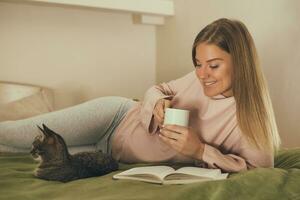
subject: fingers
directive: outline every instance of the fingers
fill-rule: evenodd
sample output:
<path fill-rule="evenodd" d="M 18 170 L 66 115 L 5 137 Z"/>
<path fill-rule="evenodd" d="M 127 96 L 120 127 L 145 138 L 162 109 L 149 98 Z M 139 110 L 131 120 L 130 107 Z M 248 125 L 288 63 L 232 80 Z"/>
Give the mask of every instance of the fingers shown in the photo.
<path fill-rule="evenodd" d="M 167 138 L 171 139 L 176 140 L 180 139 L 181 135 L 180 133 L 174 132 L 163 128 L 163 129 L 160 130 L 160 135 L 162 135 Z"/>
<path fill-rule="evenodd" d="M 158 135 L 163 142 L 171 146 L 172 147 L 176 145 L 177 140 L 174 140 L 167 137 L 162 134 L 160 134 Z"/>
<path fill-rule="evenodd" d="M 153 111 L 154 119 L 155 117 L 156 123 L 157 121 L 159 125 L 162 125 L 164 116 L 163 109 L 163 101 L 159 100 L 161 101 L 158 101 Z"/>
<path fill-rule="evenodd" d="M 161 128 L 163 122 L 163 118 L 162 118 L 156 113 L 153 114 L 155 120 L 158 124 Z"/>
<path fill-rule="evenodd" d="M 164 110 L 165 112 L 166 108 L 170 108 L 171 106 L 171 101 L 169 100 L 164 100 Z"/>
<path fill-rule="evenodd" d="M 175 151 L 180 152 L 181 147 L 181 143 L 179 138 L 177 138 L 181 135 L 177 133 L 173 133 L 175 134 L 171 136 L 170 135 L 168 136 L 164 136 L 168 134 L 166 133 L 161 133 L 157 135 L 159 136 L 159 138 L 166 144 L 175 150 Z M 176 138 L 178 139 L 174 139 L 174 137 Z"/>
<path fill-rule="evenodd" d="M 155 119 L 159 125 L 161 127 L 163 123 L 165 114 L 165 109 L 170 107 L 171 105 L 170 100 L 169 100 L 162 99 L 158 101 L 154 109 L 153 114 Z"/>
<path fill-rule="evenodd" d="M 189 129 L 188 127 L 176 125 L 166 124 L 163 129 L 166 130 L 174 132 L 181 134 L 187 134 L 189 130 Z"/>
<path fill-rule="evenodd" d="M 159 107 L 157 109 L 157 114 L 159 118 L 163 121 L 164 117 L 164 113 L 163 104 L 162 102 Z"/>

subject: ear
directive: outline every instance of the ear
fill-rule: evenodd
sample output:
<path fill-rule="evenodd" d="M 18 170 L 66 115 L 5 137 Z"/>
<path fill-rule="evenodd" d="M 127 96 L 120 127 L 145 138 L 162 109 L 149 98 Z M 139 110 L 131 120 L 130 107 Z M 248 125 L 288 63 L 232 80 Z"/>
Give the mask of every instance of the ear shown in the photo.
<path fill-rule="evenodd" d="M 55 141 L 53 137 L 51 137 L 47 139 L 47 143 L 51 145 L 55 143 Z"/>
<path fill-rule="evenodd" d="M 42 132 L 45 137 L 50 137 L 51 135 L 50 131 L 48 131 L 45 129 L 45 125 L 43 123 L 43 128 L 41 128 L 38 124 L 37 126 L 41 132 Z"/>
<path fill-rule="evenodd" d="M 44 132 L 45 132 L 50 135 L 54 135 L 53 134 L 55 135 L 56 133 L 45 125 L 46 124 L 42 124 L 43 126 Z"/>
<path fill-rule="evenodd" d="M 56 133 L 45 125 L 46 124 L 42 124 L 44 129 L 44 133 L 48 135 L 48 136 L 52 136 L 53 137 L 49 137 L 47 141 L 48 144 L 54 144 L 55 142 Z"/>
<path fill-rule="evenodd" d="M 45 132 L 44 131 L 38 124 L 37 126 L 41 132 Z"/>

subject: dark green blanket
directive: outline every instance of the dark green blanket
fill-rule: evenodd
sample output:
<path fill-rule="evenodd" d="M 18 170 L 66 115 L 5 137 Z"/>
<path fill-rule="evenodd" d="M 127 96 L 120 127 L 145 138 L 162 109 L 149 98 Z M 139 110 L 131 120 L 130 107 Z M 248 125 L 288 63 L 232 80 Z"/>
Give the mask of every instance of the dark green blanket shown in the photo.
<path fill-rule="evenodd" d="M 0 154 L 0 199 L 7 200 L 15 199 L 26 200 L 32 200 L 36 199 L 41 200 L 51 199 L 64 200 L 70 199 L 74 200 L 78 199 L 82 200 L 93 199 L 114 199 L 118 200 L 133 199 L 143 200 L 144 199 L 175 199 L 186 200 L 190 199 L 217 200 L 234 200 L 238 199 L 247 200 L 247 199 L 278 200 L 288 199 L 295 200 L 300 200 L 300 148 L 297 149 L 283 150 L 275 157 L 275 169 L 267 169 L 259 168 L 252 170 L 239 173 L 231 174 L 229 178 L 225 180 L 198 183 L 183 185 L 162 185 L 126 180 L 112 180 L 112 175 L 121 172 L 119 171 L 104 176 L 78 180 L 67 183 L 48 181 L 38 179 L 33 176 L 33 171 L 37 164 L 29 155 L 19 154 Z M 120 165 L 121 170 L 129 169 L 138 165 Z"/>

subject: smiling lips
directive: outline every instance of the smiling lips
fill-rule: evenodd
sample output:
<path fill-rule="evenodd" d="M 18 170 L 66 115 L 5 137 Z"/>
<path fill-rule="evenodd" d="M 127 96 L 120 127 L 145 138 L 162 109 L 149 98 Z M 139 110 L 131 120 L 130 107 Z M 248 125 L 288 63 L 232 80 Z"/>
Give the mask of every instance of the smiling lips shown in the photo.
<path fill-rule="evenodd" d="M 214 81 L 212 82 L 203 82 L 204 86 L 208 86 L 212 85 L 218 81 Z"/>

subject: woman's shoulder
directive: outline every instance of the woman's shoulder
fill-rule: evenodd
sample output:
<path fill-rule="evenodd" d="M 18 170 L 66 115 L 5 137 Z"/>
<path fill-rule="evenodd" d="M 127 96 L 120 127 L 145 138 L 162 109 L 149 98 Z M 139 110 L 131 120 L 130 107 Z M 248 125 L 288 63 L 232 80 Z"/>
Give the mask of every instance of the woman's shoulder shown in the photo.
<path fill-rule="evenodd" d="M 172 80 L 167 83 L 171 88 L 179 88 L 184 89 L 192 85 L 197 85 L 197 87 L 201 85 L 195 73 L 195 71 L 192 71 L 176 79 L 174 79 Z"/>
<path fill-rule="evenodd" d="M 194 70 L 186 74 L 184 74 L 184 75 L 174 79 L 170 81 L 170 83 L 175 82 L 179 82 L 183 83 L 184 82 L 188 83 L 197 79 L 197 77 L 195 72 Z"/>

